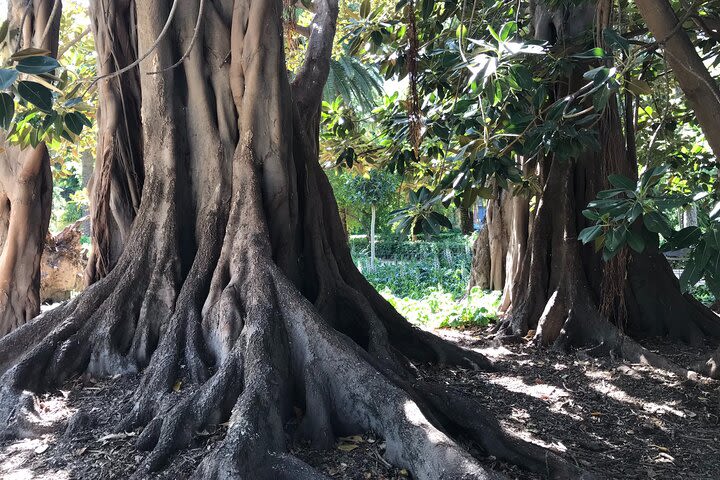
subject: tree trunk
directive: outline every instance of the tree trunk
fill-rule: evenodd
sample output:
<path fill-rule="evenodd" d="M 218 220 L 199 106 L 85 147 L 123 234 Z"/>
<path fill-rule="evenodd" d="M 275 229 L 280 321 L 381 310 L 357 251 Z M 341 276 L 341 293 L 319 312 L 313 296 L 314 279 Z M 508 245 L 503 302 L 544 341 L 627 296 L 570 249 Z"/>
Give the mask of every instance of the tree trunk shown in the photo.
<path fill-rule="evenodd" d="M 599 123 L 600 152 L 586 151 L 576 159 L 568 160 L 551 156 L 540 160 L 540 177 L 545 182 L 534 217 L 527 249 L 513 289 L 512 302 L 508 317 L 497 326 L 501 334 L 521 338 L 533 332 L 536 344 L 553 345 L 557 348 L 594 347 L 597 354 L 614 350 L 633 360 L 652 359 L 666 367 L 668 363 L 655 358 L 625 335 L 637 338 L 668 335 L 692 343 L 700 342 L 705 337 L 720 338 L 720 321 L 693 298 L 680 293 L 678 283 L 668 263 L 655 247 L 650 246 L 641 254 L 624 251 L 605 264 L 591 245 L 581 247 L 576 234 L 588 224 L 581 212 L 600 190 L 607 188 L 608 174 L 617 173 L 633 178 L 637 178 L 637 167 L 626 153 L 615 99 L 611 99 Z M 603 0 L 596 5 L 581 5 L 567 11 L 537 2 L 535 12 L 535 30 L 541 40 L 565 42 L 591 28 L 600 7 L 607 8 L 610 3 Z M 554 98 L 561 98 L 577 90 L 582 84 L 583 66 L 571 74 L 570 78 L 557 86 Z"/>
<path fill-rule="evenodd" d="M 705 134 L 707 140 L 716 156 L 720 156 L 720 88 L 709 72 L 687 34 L 679 23 L 679 19 L 668 0 L 635 0 L 636 5 L 656 40 L 663 45 L 665 54 L 677 80 L 696 116 L 699 124 Z"/>
<path fill-rule="evenodd" d="M 476 286 L 485 289 L 502 291 L 501 311 L 505 311 L 510 305 L 512 296 L 511 292 L 527 242 L 529 218 L 529 203 L 527 198 L 520 196 L 514 196 L 509 192 L 497 190 L 497 199 L 489 200 L 487 210 L 485 225 L 478 235 L 473 247 L 473 263 L 470 277 L 469 288 Z"/>
<path fill-rule="evenodd" d="M 694 226 L 698 226 L 698 218 L 697 205 L 693 204 L 686 207 L 682 210 L 682 221 L 681 223 L 683 228 Z"/>
<path fill-rule="evenodd" d="M 371 265 L 371 269 L 375 269 L 376 245 L 375 229 L 376 227 L 376 207 L 373 203 L 371 206 L 371 218 L 370 235 Z"/>
<path fill-rule="evenodd" d="M 22 325 L 37 315 L 40 310 L 40 261 L 51 215 L 52 181 L 48 149 L 43 141 L 34 148 L 30 146 L 24 149 L 8 144 L 3 133 L 0 138 L 3 151 L 0 155 L 0 240 L 3 246 L 0 255 L 0 337 Z M 8 20 L 12 37 L 18 36 L 19 48 L 39 47 L 50 51 L 53 56 L 57 56 L 61 4 L 52 15 L 54 1 L 50 0 L 11 0 L 9 4 Z M 42 38 L 46 28 L 49 32 Z"/>
<path fill-rule="evenodd" d="M 472 208 L 468 208 L 460 207 L 458 209 L 460 220 L 460 225 L 461 231 L 463 235 L 471 235 L 474 231 L 474 217 Z"/>
<path fill-rule="evenodd" d="M 135 1 L 93 0 L 89 3 L 96 48 L 98 54 L 97 65 L 98 75 L 109 77 L 99 81 L 97 118 L 98 132 L 96 164 L 89 188 L 91 200 L 92 248 L 85 274 L 85 284 L 89 285 L 106 276 L 118 261 L 128 237 L 139 207 L 144 178 L 143 169 L 143 139 L 140 114 L 141 100 L 139 71 L 137 67 L 118 75 L 116 73 L 136 61 L 138 43 L 135 14 Z"/>
<path fill-rule="evenodd" d="M 297 435 L 320 447 L 332 447 L 336 435 L 371 430 L 385 438 L 387 460 L 410 470 L 416 480 L 506 478 L 485 468 L 456 439 L 481 452 L 557 478 L 580 478 L 579 469 L 542 448 L 508 437 L 475 399 L 419 378 L 411 362 L 441 362 L 473 368 L 493 368 L 482 354 L 457 347 L 410 325 L 370 285 L 354 266 L 330 185 L 318 162 L 320 104 L 329 66 L 338 7 L 335 0 L 318 0 L 305 62 L 291 85 L 288 81 L 283 50 L 281 0 L 145 0 L 136 4 L 139 52 L 152 51 L 141 67 L 143 151 L 145 178 L 140 207 L 121 257 L 111 272 L 74 299 L 0 340 L 0 418 L 7 419 L 4 434 L 24 434 L 42 427 L 32 422 L 32 392 L 40 392 L 78 373 L 107 376 L 143 371 L 132 409 L 118 429 L 139 429 L 138 446 L 152 451 L 139 468 L 138 479 L 167 462 L 172 452 L 187 445 L 199 430 L 229 419 L 226 437 L 199 465 L 195 478 L 312 479 L 322 476 L 290 454 L 285 426 L 302 411 Z M 179 67 L 152 74 L 171 65 L 189 51 Z M 171 11 L 168 34 L 160 36 Z M 179 395 L 172 390 L 179 380 L 183 386 Z"/>
<path fill-rule="evenodd" d="M 477 287 L 483 290 L 491 290 L 491 262 L 489 238 L 489 225 L 486 223 L 480 230 L 473 244 L 472 253 L 472 263 L 468 288 L 470 291 L 473 287 Z"/>

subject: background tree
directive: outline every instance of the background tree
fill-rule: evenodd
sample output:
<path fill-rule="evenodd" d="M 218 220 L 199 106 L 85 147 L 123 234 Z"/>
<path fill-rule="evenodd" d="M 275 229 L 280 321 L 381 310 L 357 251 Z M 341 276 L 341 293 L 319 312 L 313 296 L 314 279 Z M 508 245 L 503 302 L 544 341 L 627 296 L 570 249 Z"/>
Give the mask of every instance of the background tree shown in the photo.
<path fill-rule="evenodd" d="M 370 252 L 370 262 L 371 268 L 375 268 L 376 226 L 378 205 L 388 203 L 392 196 L 397 190 L 397 183 L 394 177 L 380 170 L 371 170 L 367 176 L 355 175 L 349 178 L 346 183 L 346 187 L 350 194 L 350 198 L 353 203 L 357 205 L 370 205 L 370 226 L 369 230 Z"/>
<path fill-rule="evenodd" d="M 10 132 L 4 132 L 0 138 L 2 149 L 0 162 L 0 239 L 3 248 L 0 257 L 0 337 L 39 314 L 40 260 L 51 214 L 52 184 L 49 155 L 46 143 L 38 138 L 37 130 L 27 126 L 37 114 L 32 107 L 45 111 L 51 109 L 50 91 L 37 82 L 43 79 L 21 80 L 15 88 L 14 83 L 22 73 L 41 74 L 52 72 L 58 64 L 44 56 L 34 56 L 38 53 L 57 56 L 61 2 L 46 0 L 13 0 L 8 3 L 8 20 L 4 25 L 3 33 L 4 51 L 13 55 L 10 60 L 16 62 L 15 70 L 2 69 L 2 90 L 14 89 L 9 93 L 3 94 L 3 127 L 9 127 L 15 113 L 15 93 L 30 105 L 30 109 L 18 114 L 24 122 Z M 32 145 L 21 149 L 23 140 Z M 14 145 L 10 144 L 13 136 L 17 140 Z M 41 49 L 34 53 L 31 48 Z"/>

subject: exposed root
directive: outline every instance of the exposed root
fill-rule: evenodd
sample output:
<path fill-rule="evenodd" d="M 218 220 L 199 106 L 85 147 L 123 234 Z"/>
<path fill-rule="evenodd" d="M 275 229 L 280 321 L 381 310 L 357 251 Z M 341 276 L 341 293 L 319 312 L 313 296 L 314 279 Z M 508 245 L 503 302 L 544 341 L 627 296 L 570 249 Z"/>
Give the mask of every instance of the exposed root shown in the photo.
<path fill-rule="evenodd" d="M 318 472 L 288 454 L 292 440 L 285 429 L 297 409 L 303 414 L 296 436 L 323 448 L 332 445 L 336 436 L 370 430 L 385 439 L 387 460 L 410 471 L 418 480 L 503 479 L 503 475 L 485 469 L 459 439 L 527 468 L 566 479 L 581 473 L 546 451 L 508 438 L 496 422 L 478 417 L 478 404 L 461 395 L 419 382 L 415 364 L 427 361 L 487 370 L 494 367 L 484 355 L 457 346 L 408 324 L 366 281 L 353 264 L 328 182 L 318 162 L 317 130 L 323 81 L 327 74 L 337 11 L 337 2 L 318 2 L 317 20 L 308 49 L 308 61 L 290 89 L 283 60 L 279 1 L 238 2 L 231 10 L 209 1 L 206 27 L 196 48 L 178 68 L 156 75 L 141 75 L 145 176 L 142 203 L 121 258 L 110 273 L 75 300 L 0 340 L 0 418 L 7 433 L 22 434 L 31 414 L 29 398 L 75 374 L 110 376 L 143 371 L 131 409 L 117 429 L 138 431 L 138 446 L 151 451 L 135 476 L 141 478 L 164 465 L 175 451 L 189 444 L 198 431 L 227 420 L 229 427 L 220 447 L 205 458 L 195 473 L 196 478 L 292 479 L 319 478 Z M 167 2 L 136 2 L 139 37 L 146 42 L 165 26 Z M 164 40 L 156 44 L 149 62 L 170 66 L 176 45 Z M 230 50 L 230 64 L 203 61 Z M 177 21 L 173 38 L 185 39 L 183 27 L 195 22 Z M 178 13 L 194 20 L 189 7 Z"/>

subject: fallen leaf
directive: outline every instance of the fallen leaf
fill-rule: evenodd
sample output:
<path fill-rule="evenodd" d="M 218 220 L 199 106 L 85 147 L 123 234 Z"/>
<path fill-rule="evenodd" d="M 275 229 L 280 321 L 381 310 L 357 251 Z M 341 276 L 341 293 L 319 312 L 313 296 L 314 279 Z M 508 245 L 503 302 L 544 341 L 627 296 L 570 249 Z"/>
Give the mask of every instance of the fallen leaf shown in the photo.
<path fill-rule="evenodd" d="M 48 450 L 49 446 L 48 444 L 42 444 L 40 445 L 33 451 L 37 454 L 41 454 Z"/>
<path fill-rule="evenodd" d="M 102 436 L 96 441 L 103 442 L 124 439 L 129 437 L 133 437 L 137 435 L 135 432 L 123 432 L 119 433 L 114 433 Z"/>
<path fill-rule="evenodd" d="M 359 435 L 353 435 L 351 436 L 343 437 L 339 437 L 339 440 L 345 442 L 357 443 L 361 443 L 365 440 Z"/>
<path fill-rule="evenodd" d="M 178 393 L 181 387 L 182 383 L 179 379 L 178 382 L 177 380 L 173 386 L 173 391 Z"/>
<path fill-rule="evenodd" d="M 357 444 L 347 443 L 343 443 L 339 445 L 338 444 L 337 449 L 342 451 L 349 452 L 359 447 L 358 446 Z"/>
<path fill-rule="evenodd" d="M 81 456 L 82 455 L 87 451 L 87 447 L 83 447 L 79 448 L 74 451 L 75 455 Z"/>

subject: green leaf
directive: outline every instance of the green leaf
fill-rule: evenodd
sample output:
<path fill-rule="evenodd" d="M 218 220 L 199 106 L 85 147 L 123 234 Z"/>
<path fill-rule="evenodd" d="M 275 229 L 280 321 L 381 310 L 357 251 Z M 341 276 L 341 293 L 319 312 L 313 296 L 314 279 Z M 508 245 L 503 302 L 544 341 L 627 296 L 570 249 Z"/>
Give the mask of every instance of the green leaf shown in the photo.
<path fill-rule="evenodd" d="M 504 25 L 503 26 L 500 32 L 499 37 L 500 35 L 500 40 L 505 41 L 514 33 L 517 31 L 517 24 L 514 22 L 509 22 Z"/>
<path fill-rule="evenodd" d="M 52 94 L 50 90 L 44 86 L 38 83 L 29 81 L 20 81 L 18 85 L 18 94 L 25 100 L 34 105 L 44 112 L 48 112 L 52 111 Z"/>
<path fill-rule="evenodd" d="M 610 174 L 608 179 L 612 186 L 616 188 L 628 190 L 635 190 L 636 186 L 636 182 L 627 177 L 623 175 L 617 174 Z"/>
<path fill-rule="evenodd" d="M 578 240 L 580 240 L 583 244 L 587 244 L 602 234 L 603 230 L 602 225 L 596 225 L 583 229 L 578 236 Z"/>
<path fill-rule="evenodd" d="M 572 58 L 577 59 L 589 59 L 589 60 L 601 58 L 605 57 L 605 51 L 601 48 L 597 47 L 578 54 L 572 55 Z"/>
<path fill-rule="evenodd" d="M 709 213 L 709 218 L 711 219 L 720 218 L 720 202 L 718 202 Z"/>
<path fill-rule="evenodd" d="M 707 231 L 705 237 L 705 241 L 717 250 L 720 250 L 720 228 L 715 228 Z"/>
<path fill-rule="evenodd" d="M 656 212 L 648 212 L 643 217 L 643 222 L 646 228 L 651 232 L 658 233 L 662 234 L 664 238 L 669 238 L 671 234 L 671 230 L 664 216 Z"/>
<path fill-rule="evenodd" d="M 532 75 L 529 69 L 522 65 L 515 65 L 511 67 L 510 72 L 521 89 L 529 91 L 535 87 Z"/>
<path fill-rule="evenodd" d="M 33 56 L 31 57 L 23 58 L 16 64 L 16 70 L 23 73 L 39 75 L 40 74 L 48 73 L 60 67 L 59 63 L 55 58 L 47 56 Z"/>
<path fill-rule="evenodd" d="M 685 269 L 681 275 L 680 280 L 681 288 L 685 293 L 701 279 L 705 273 L 705 270 L 710 260 L 713 256 L 715 252 L 713 248 L 706 242 L 702 241 L 694 251 L 687 263 Z"/>
<path fill-rule="evenodd" d="M 370 1 L 368 0 L 363 0 L 360 7 L 360 15 L 362 18 L 366 18 L 369 16 L 370 12 Z"/>
<path fill-rule="evenodd" d="M 429 218 L 431 218 L 438 224 L 443 227 L 447 229 L 452 229 L 452 224 L 449 219 L 445 216 L 437 212 L 431 212 L 429 216 Z"/>
<path fill-rule="evenodd" d="M 645 242 L 642 236 L 628 230 L 626 238 L 627 243 L 635 252 L 640 253 L 644 252 L 645 246 Z"/>
<path fill-rule="evenodd" d="M 0 25 L 0 43 L 4 41 L 6 38 L 9 31 L 9 22 L 10 21 L 6 20 L 1 23 Z"/>
<path fill-rule="evenodd" d="M 620 35 L 614 30 L 610 28 L 606 28 L 603 32 L 603 36 L 607 44 L 614 46 L 618 46 L 623 52 L 628 53 L 630 46 L 629 41 Z"/>
<path fill-rule="evenodd" d="M 434 0 L 422 0 L 422 6 L 421 10 L 422 18 L 425 19 L 429 18 L 433 11 L 435 2 Z"/>
<path fill-rule="evenodd" d="M 70 112 L 64 115 L 64 122 L 68 130 L 74 134 L 78 135 L 82 132 L 84 124 L 82 120 L 79 118 L 79 114 L 76 112 Z"/>
<path fill-rule="evenodd" d="M 606 108 L 611 95 L 611 90 L 606 87 L 601 87 L 593 96 L 593 108 L 598 112 L 602 112 Z"/>
<path fill-rule="evenodd" d="M 14 100 L 10 94 L 6 93 L 0 93 L 0 127 L 6 130 L 10 128 L 14 114 L 15 109 Z"/>
<path fill-rule="evenodd" d="M 16 61 L 26 58 L 38 56 L 46 56 L 51 54 L 50 50 L 44 49 L 31 47 L 31 48 L 22 49 L 15 53 L 10 57 L 11 60 Z"/>
<path fill-rule="evenodd" d="M 604 248 L 602 254 L 603 261 L 607 262 L 608 261 L 612 259 L 618 252 L 617 250 L 610 250 L 606 248 Z"/>
<path fill-rule="evenodd" d="M 491 35 L 497 42 L 501 42 L 501 39 L 499 35 L 494 29 L 492 26 L 488 26 L 488 30 Z"/>
<path fill-rule="evenodd" d="M 680 249 L 689 247 L 698 243 L 702 235 L 702 231 L 696 226 L 689 226 L 671 235 L 668 241 L 669 247 L 673 249 Z"/>
<path fill-rule="evenodd" d="M 643 212 L 643 208 L 641 203 L 640 202 L 636 202 L 628 213 L 627 219 L 628 218 L 628 223 L 632 224 L 638 219 Z"/>
<path fill-rule="evenodd" d="M 606 249 L 613 252 L 619 249 L 620 245 L 621 247 L 625 241 L 627 234 L 627 230 L 624 226 L 622 227 L 613 229 L 608 231 L 606 237 L 605 245 Z"/>
<path fill-rule="evenodd" d="M 582 215 L 592 221 L 596 221 L 600 219 L 600 215 L 597 211 L 590 209 L 586 209 L 582 211 Z"/>
<path fill-rule="evenodd" d="M 7 90 L 14 84 L 17 79 L 18 75 L 19 75 L 17 71 L 12 69 L 0 69 L 0 90 Z"/>
<path fill-rule="evenodd" d="M 76 112 L 78 117 L 83 124 L 89 128 L 92 128 L 92 121 L 85 115 L 79 112 Z M 354 149 L 353 152 L 354 154 Z"/>

